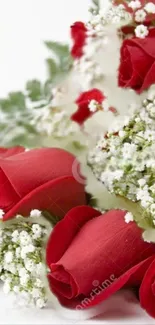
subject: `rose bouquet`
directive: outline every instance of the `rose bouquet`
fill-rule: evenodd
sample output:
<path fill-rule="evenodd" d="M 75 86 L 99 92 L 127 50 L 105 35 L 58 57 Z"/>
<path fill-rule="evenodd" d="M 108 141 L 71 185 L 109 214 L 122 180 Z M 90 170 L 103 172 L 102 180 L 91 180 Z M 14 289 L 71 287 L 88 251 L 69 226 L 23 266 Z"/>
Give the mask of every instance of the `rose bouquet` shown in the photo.
<path fill-rule="evenodd" d="M 84 310 L 100 304 L 121 288 L 129 288 L 137 291 L 141 306 L 155 318 L 155 283 L 155 155 L 155 52 L 154 48 L 155 34 L 155 3 L 141 0 L 127 1 L 112 1 L 100 8 L 99 1 L 94 0 L 89 23 L 75 22 L 71 27 L 72 46 L 69 54 L 65 44 L 61 46 L 54 42 L 45 42 L 49 49 L 60 54 L 63 49 L 67 55 L 59 58 L 60 67 L 55 66 L 55 78 L 65 62 L 68 76 L 62 79 L 60 83 L 48 79 L 45 86 L 33 81 L 27 85 L 27 92 L 21 96 L 10 95 L 9 99 L 0 101 L 0 112 L 3 117 L 1 125 L 4 137 L 3 144 L 15 144 L 19 146 L 0 149 L 0 279 L 2 280 L 4 293 L 12 295 L 18 303 L 43 308 L 55 297 L 60 304 L 70 309 Z M 14 135 L 7 134 L 6 123 L 9 114 L 7 108 L 13 105 L 25 109 L 26 122 L 23 126 L 30 130 L 29 138 L 25 132 L 21 141 L 15 124 Z M 48 64 L 52 70 L 55 63 L 48 58 Z M 25 140 L 28 150 L 21 146 Z M 21 118 L 21 113 L 17 113 L 17 120 Z M 71 151 L 78 155 L 80 163 Z M 45 148 L 34 149 L 39 146 Z"/>

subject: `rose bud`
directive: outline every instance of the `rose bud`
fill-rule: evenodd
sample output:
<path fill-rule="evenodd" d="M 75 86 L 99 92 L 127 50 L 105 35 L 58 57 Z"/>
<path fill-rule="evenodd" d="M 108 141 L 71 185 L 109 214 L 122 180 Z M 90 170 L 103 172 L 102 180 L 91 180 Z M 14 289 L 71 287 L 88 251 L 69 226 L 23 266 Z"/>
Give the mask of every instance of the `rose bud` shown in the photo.
<path fill-rule="evenodd" d="M 79 183 L 73 176 L 72 171 L 72 167 L 75 157 L 71 154 L 61 149 L 49 148 L 36 149 L 28 151 L 24 151 L 25 149 L 19 147 L 6 150 L 1 148 L 0 153 L 0 209 L 4 211 L 5 214 L 3 218 L 4 221 L 13 217 L 19 214 L 26 216 L 29 214 L 32 209 L 37 209 L 43 211 L 47 211 L 58 218 L 62 218 L 70 209 L 78 205 L 85 204 L 86 202 L 84 188 L 84 178 L 83 180 L 83 184 Z"/>
<path fill-rule="evenodd" d="M 78 109 L 71 117 L 72 120 L 77 123 L 82 125 L 84 122 L 94 114 L 95 113 L 91 111 L 89 107 L 91 101 L 93 101 L 95 102 L 97 106 L 101 106 L 102 103 L 105 98 L 105 97 L 102 92 L 98 89 L 95 88 L 88 91 L 81 93 L 79 97 L 77 98 L 76 103 L 78 107 Z M 96 110 L 97 112 L 97 107 Z"/>
<path fill-rule="evenodd" d="M 83 48 L 86 42 L 87 34 L 87 29 L 84 23 L 82 22 L 75 22 L 71 27 L 71 36 L 74 43 L 73 42 L 73 46 L 71 50 L 72 57 L 76 59 L 81 57 L 83 54 Z"/>
<path fill-rule="evenodd" d="M 102 215 L 94 209 L 86 206 L 77 207 L 68 212 L 64 219 L 57 224 L 50 236 L 47 246 L 46 256 L 47 264 L 51 271 L 48 276 L 51 289 L 55 294 L 61 303 L 66 306 L 81 309 L 93 306 L 104 300 L 121 288 L 125 286 L 139 286 L 155 252 L 155 245 L 144 242 L 142 238 L 142 232 L 135 222 L 125 223 L 124 217 L 126 212 L 119 210 L 112 210 Z"/>

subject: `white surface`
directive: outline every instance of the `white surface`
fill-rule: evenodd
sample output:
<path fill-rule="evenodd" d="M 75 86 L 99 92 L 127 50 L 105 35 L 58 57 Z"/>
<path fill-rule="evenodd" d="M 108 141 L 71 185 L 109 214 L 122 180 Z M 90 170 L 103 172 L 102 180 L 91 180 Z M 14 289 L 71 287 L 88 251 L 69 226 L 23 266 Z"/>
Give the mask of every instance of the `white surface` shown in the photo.
<path fill-rule="evenodd" d="M 73 312 L 66 310 L 60 310 L 56 311 L 52 308 L 40 310 L 23 308 L 24 307 L 13 306 L 7 297 L 0 291 L 1 312 L 0 320 L 0 324 L 15 325 L 24 325 L 28 324 L 45 325 L 55 324 L 70 325 L 97 325 L 107 325 L 122 324 L 127 325 L 131 324 L 138 325 L 136 324 L 148 325 L 155 324 L 154 319 L 150 318 L 140 307 L 138 303 L 132 293 L 127 291 L 120 292 L 115 295 L 105 302 L 99 307 L 97 311 L 93 310 L 94 311 L 89 312 L 92 318 L 88 320 L 88 312 L 83 312 L 79 314 L 78 312 Z M 95 313 L 100 315 L 94 317 Z"/>
<path fill-rule="evenodd" d="M 77 20 L 86 20 L 88 15 L 87 9 L 90 2 L 89 0 L 0 0 L 0 44 L 1 48 L 0 53 L 0 97 L 4 96 L 11 90 L 15 90 L 22 89 L 27 79 L 36 78 L 34 77 L 43 79 L 45 75 L 45 71 L 44 60 L 48 53 L 42 43 L 45 40 L 57 40 L 67 42 L 69 35 L 69 27 L 71 23 Z M 119 293 L 108 301 L 106 301 L 100 309 L 104 314 L 92 320 L 83 321 L 79 319 L 87 318 L 87 314 L 76 314 L 48 309 L 36 311 L 36 310 L 23 309 L 12 305 L 9 299 L 0 291 L 0 324 L 58 324 L 133 324 L 154 324 L 155 321 L 146 315 L 140 308 L 131 293 Z M 67 317 L 73 318 L 75 320 L 68 320 Z M 94 315 L 96 311 L 92 311 L 91 314 Z"/>

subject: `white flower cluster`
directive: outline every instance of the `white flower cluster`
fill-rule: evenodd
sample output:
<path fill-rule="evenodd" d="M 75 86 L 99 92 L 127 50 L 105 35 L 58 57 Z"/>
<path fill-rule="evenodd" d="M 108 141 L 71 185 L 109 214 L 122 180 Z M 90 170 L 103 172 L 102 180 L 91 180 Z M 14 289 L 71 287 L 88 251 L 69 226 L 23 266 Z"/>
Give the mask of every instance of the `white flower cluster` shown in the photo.
<path fill-rule="evenodd" d="M 45 283 L 46 279 L 47 271 L 43 258 L 44 246 L 47 239 L 47 231 L 45 226 L 40 224 L 31 222 L 32 217 L 40 216 L 41 212 L 37 210 L 33 210 L 28 221 L 20 216 L 19 215 L 15 222 L 10 225 L 4 224 L 0 231 L 0 278 L 4 283 L 3 289 L 6 294 L 10 293 L 14 296 L 19 304 L 26 305 L 35 306 L 42 309 L 46 304 L 47 300 L 47 292 Z"/>
<path fill-rule="evenodd" d="M 141 110 L 130 117 L 125 118 L 124 123 L 118 123 L 117 128 L 115 124 L 114 131 L 108 133 L 101 138 L 94 150 L 89 153 L 88 162 L 97 178 L 105 185 L 110 192 L 119 195 L 135 202 L 140 202 L 141 206 L 145 211 L 148 217 L 152 221 L 152 226 L 155 225 L 155 87 L 152 87 L 143 103 Z"/>
<path fill-rule="evenodd" d="M 108 46 L 109 39 L 110 35 L 106 27 L 110 24 L 115 24 L 116 28 L 120 27 L 124 24 L 126 24 L 131 20 L 129 14 L 125 10 L 124 6 L 121 5 L 117 6 L 111 4 L 105 9 L 100 10 L 98 15 L 92 15 L 90 20 L 86 26 L 88 30 L 87 33 L 86 43 L 83 49 L 83 55 L 81 58 L 74 61 L 74 71 L 80 76 L 80 80 L 82 84 L 83 90 L 84 91 L 91 89 L 95 85 L 102 82 L 104 78 L 104 74 L 96 56 L 96 53 L 98 53 L 103 49 Z"/>
<path fill-rule="evenodd" d="M 99 50 L 103 47 L 104 41 L 105 39 L 99 35 L 96 36 L 98 37 L 94 37 L 94 30 L 92 29 L 91 28 L 87 35 L 86 43 L 83 50 L 84 54 L 81 58 L 74 61 L 74 72 L 80 75 L 80 79 L 82 83 L 83 90 L 85 91 L 90 89 L 98 82 L 102 81 L 103 77 L 104 76 L 99 64 L 95 59 L 95 56 L 98 50 Z"/>
<path fill-rule="evenodd" d="M 107 6 L 106 5 L 98 12 L 100 13 L 92 17 L 92 18 L 90 21 L 91 26 L 97 31 L 101 31 L 104 30 L 104 26 L 106 25 L 110 25 L 112 24 L 117 26 L 118 27 L 122 27 L 120 26 L 127 25 L 132 20 L 132 16 L 127 12 L 125 7 L 123 4 L 117 5 L 117 6 L 112 3 L 114 2 L 109 2 Z"/>
<path fill-rule="evenodd" d="M 66 110 L 61 110 L 58 108 L 48 106 L 35 111 L 31 124 L 32 125 L 36 127 L 36 129 L 40 134 L 50 136 L 57 138 L 61 138 L 66 137 L 75 133 L 78 131 L 78 124 L 70 120 L 70 114 L 65 111 Z"/>
<path fill-rule="evenodd" d="M 107 100 L 103 100 L 102 104 L 98 103 L 97 101 L 93 99 L 94 100 L 91 100 L 88 106 L 88 107 L 90 111 L 91 112 L 95 112 L 105 110 L 103 111 L 108 111 L 110 108 Z"/>
<path fill-rule="evenodd" d="M 128 7 L 132 9 L 134 12 L 134 19 L 136 23 L 142 23 L 136 27 L 135 30 L 135 35 L 139 38 L 144 38 L 149 34 L 149 30 L 148 27 L 143 24 L 147 18 L 147 15 L 150 14 L 155 14 L 155 4 L 152 2 L 148 2 L 146 1 L 143 5 L 142 2 L 138 0 L 133 0 L 135 1 L 131 1 L 128 3 Z"/>

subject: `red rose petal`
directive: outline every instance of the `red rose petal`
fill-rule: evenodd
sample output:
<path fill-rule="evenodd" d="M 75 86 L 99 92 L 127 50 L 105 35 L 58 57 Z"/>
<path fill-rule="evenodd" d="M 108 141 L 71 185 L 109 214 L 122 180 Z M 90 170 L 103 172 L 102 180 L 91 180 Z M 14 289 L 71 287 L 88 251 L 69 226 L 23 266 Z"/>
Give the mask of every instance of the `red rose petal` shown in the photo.
<path fill-rule="evenodd" d="M 71 117 L 72 120 L 80 124 L 83 124 L 87 119 L 93 115 L 89 108 L 89 104 L 91 100 L 95 100 L 96 101 L 100 104 L 102 104 L 102 103 L 105 98 L 105 97 L 102 92 L 98 89 L 95 88 L 91 90 L 86 92 L 81 93 L 79 97 L 77 98 L 76 103 L 78 105 L 78 109 Z"/>
<path fill-rule="evenodd" d="M 155 258 L 154 260 L 148 269 L 145 275 L 142 283 L 140 289 L 139 293 L 141 306 L 153 317 L 155 317 L 155 292 L 154 288 L 155 284 Z"/>
<path fill-rule="evenodd" d="M 64 219 L 59 222 L 54 228 L 49 239 L 46 250 L 46 258 L 47 264 L 50 268 L 51 263 L 57 262 L 61 257 L 68 247 L 72 241 L 74 237 L 84 224 L 89 220 L 102 214 L 98 211 L 88 206 L 80 206 L 82 207 L 78 207 L 74 208 L 68 212 Z M 57 244 L 58 242 L 59 240 L 59 245 Z M 55 247 L 54 249 L 52 248 Z"/>
<path fill-rule="evenodd" d="M 144 80 L 143 84 L 140 91 L 142 92 L 144 90 L 148 88 L 149 88 L 149 86 L 154 84 L 155 82 L 155 61 L 152 65 L 152 66 L 148 71 L 148 72 L 145 77 Z"/>
<path fill-rule="evenodd" d="M 25 148 L 23 147 L 18 146 L 16 147 L 8 148 L 4 148 L 0 147 L 0 158 L 6 158 L 20 153 L 25 151 Z"/>
<path fill-rule="evenodd" d="M 13 156 L 10 156 L 5 159 L 0 159 L 0 192 L 2 193 L 0 197 L 0 208 L 7 212 L 4 218 L 5 221 L 19 213 L 26 215 L 33 209 L 47 210 L 54 214 L 63 217 L 72 207 L 79 205 L 86 204 L 86 199 L 84 189 L 84 179 L 80 174 L 80 170 L 78 175 L 83 182 L 82 184 L 74 178 L 72 169 L 75 159 L 73 155 L 61 149 L 50 148 L 37 149 L 19 153 Z M 77 171 L 79 166 L 77 162 Z"/>
<path fill-rule="evenodd" d="M 66 213 L 71 209 L 76 206 L 86 203 L 85 193 L 84 192 L 83 185 L 79 183 L 72 177 L 66 177 L 61 177 L 46 183 L 35 189 L 29 193 L 22 199 L 10 210 L 4 215 L 3 220 L 4 221 L 14 217 L 18 214 L 20 214 L 27 217 L 32 209 L 38 209 L 42 211 L 49 211 L 52 215 L 57 216 L 62 219 Z"/>
<path fill-rule="evenodd" d="M 83 54 L 83 48 L 85 44 L 87 36 L 87 29 L 84 23 L 82 22 L 75 22 L 71 27 L 71 36 L 74 42 L 71 52 L 73 58 L 80 58 Z"/>
<path fill-rule="evenodd" d="M 52 148 L 43 148 L 41 149 L 36 149 L 21 153 L 18 155 L 13 156 L 0 162 L 0 167 L 3 171 L 16 191 L 19 196 L 22 197 L 29 193 L 36 188 L 44 184 L 49 181 L 62 177 L 67 176 L 72 176 L 72 166 L 76 157 L 66 151 L 60 149 Z M 2 183 L 1 185 L 1 191 L 2 189 Z"/>
<path fill-rule="evenodd" d="M 149 29 L 149 35 L 143 39 L 135 37 L 128 39 L 124 40 L 121 49 L 121 57 L 119 70 L 118 83 L 120 87 L 129 87 L 140 93 L 146 89 L 150 86 L 155 83 L 155 70 L 154 66 L 155 62 L 155 47 L 152 45 L 155 41 L 155 28 Z"/>

